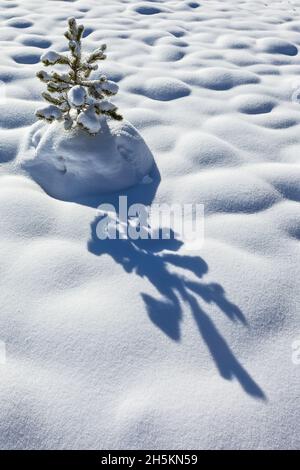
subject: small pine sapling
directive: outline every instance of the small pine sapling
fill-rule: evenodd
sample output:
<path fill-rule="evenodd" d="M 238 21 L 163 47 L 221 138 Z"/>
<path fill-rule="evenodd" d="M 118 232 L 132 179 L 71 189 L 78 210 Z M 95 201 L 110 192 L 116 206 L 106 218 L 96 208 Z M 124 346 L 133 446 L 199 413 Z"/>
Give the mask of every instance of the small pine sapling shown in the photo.
<path fill-rule="evenodd" d="M 69 130 L 78 127 L 85 130 L 91 135 L 95 135 L 101 130 L 101 115 L 117 120 L 123 120 L 122 116 L 117 111 L 117 107 L 106 98 L 118 93 L 118 85 L 103 75 L 96 79 L 90 79 L 91 73 L 99 68 L 96 62 L 106 59 L 105 51 L 106 45 L 102 45 L 87 56 L 82 56 L 81 41 L 84 30 L 83 24 L 78 26 L 75 18 L 69 18 L 68 23 L 68 30 L 64 33 L 69 42 L 70 53 L 66 55 L 53 51 L 49 51 L 42 55 L 41 60 L 45 66 L 60 64 L 68 67 L 69 71 L 65 73 L 54 72 L 48 73 L 43 70 L 37 73 L 37 77 L 43 82 L 47 84 L 47 91 L 42 93 L 43 98 L 50 103 L 47 107 L 37 110 L 36 114 L 38 118 L 48 122 L 63 121 L 65 129 Z"/>

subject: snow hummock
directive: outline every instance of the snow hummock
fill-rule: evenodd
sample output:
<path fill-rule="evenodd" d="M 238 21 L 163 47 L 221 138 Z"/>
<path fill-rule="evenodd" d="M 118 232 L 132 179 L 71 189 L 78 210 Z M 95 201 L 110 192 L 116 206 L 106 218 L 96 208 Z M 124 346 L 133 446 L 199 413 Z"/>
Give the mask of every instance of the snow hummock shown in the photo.
<path fill-rule="evenodd" d="M 135 128 L 127 122 L 115 122 L 101 118 L 89 110 L 79 114 L 77 120 L 83 127 L 87 127 L 96 134 L 100 130 L 99 134 L 92 136 L 80 129 L 64 130 L 64 125 L 60 122 L 49 125 L 42 122 L 36 123 L 29 131 L 24 140 L 20 150 L 18 164 L 30 174 L 45 190 L 49 194 L 60 199 L 69 199 L 101 194 L 127 188 L 139 183 L 151 170 L 153 163 L 153 156 L 143 139 Z"/>
<path fill-rule="evenodd" d="M 84 87 L 79 85 L 76 85 L 70 89 L 67 95 L 68 97 L 68 101 L 71 106 L 78 107 L 82 106 L 86 101 L 86 92 Z"/>
<path fill-rule="evenodd" d="M 112 111 L 116 109 L 116 106 L 112 103 L 109 101 L 104 99 L 98 102 L 97 106 L 99 106 L 102 111 Z"/>

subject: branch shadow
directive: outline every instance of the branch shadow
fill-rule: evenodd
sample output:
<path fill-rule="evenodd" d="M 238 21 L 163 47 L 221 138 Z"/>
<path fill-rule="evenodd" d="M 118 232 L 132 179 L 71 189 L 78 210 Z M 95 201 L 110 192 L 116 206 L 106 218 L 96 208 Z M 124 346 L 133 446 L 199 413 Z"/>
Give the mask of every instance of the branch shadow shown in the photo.
<path fill-rule="evenodd" d="M 183 244 L 172 230 L 170 239 L 149 239 L 145 240 L 119 239 L 111 239 L 99 240 L 96 234 L 99 217 L 96 218 L 91 225 L 91 237 L 88 243 L 88 250 L 98 256 L 107 254 L 126 271 L 148 280 L 157 291 L 160 298 L 155 298 L 147 293 L 141 293 L 150 321 L 170 338 L 179 342 L 181 338 L 180 323 L 182 319 L 182 302 L 188 305 L 200 333 L 221 376 L 227 380 L 237 379 L 244 391 L 251 396 L 258 399 L 267 400 L 264 392 L 239 362 L 227 343 L 206 312 L 200 306 L 198 300 L 210 304 L 215 304 L 231 322 L 240 322 L 244 325 L 248 325 L 246 319 L 240 308 L 228 299 L 222 286 L 217 283 L 205 283 L 202 278 L 208 273 L 209 268 L 204 259 L 199 256 L 183 255 L 177 252 Z M 149 204 L 156 190 L 155 185 L 157 181 L 154 176 L 152 187 L 141 196 L 141 190 L 137 189 L 130 194 L 128 205 L 131 201 Z M 188 272 L 193 274 L 194 281 L 184 275 Z"/>

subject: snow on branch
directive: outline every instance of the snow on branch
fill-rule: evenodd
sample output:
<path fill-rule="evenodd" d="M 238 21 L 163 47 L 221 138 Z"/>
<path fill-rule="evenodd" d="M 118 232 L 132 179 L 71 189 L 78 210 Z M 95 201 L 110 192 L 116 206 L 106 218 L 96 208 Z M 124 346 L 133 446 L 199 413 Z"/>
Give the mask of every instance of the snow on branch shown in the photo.
<path fill-rule="evenodd" d="M 81 43 L 84 30 L 84 25 L 77 25 L 75 18 L 68 18 L 68 29 L 64 35 L 68 41 L 69 49 L 69 55 L 62 54 L 51 50 L 42 55 L 41 60 L 45 66 L 60 64 L 68 66 L 68 71 L 64 73 L 54 71 L 49 73 L 43 70 L 37 73 L 38 78 L 47 85 L 47 91 L 42 93 L 43 98 L 51 105 L 36 112 L 37 117 L 48 122 L 59 121 L 64 121 L 65 129 L 69 130 L 78 127 L 95 136 L 101 130 L 101 115 L 117 120 L 122 120 L 122 116 L 117 111 L 117 107 L 106 98 L 115 95 L 118 91 L 118 85 L 102 74 L 96 79 L 90 80 L 89 78 L 92 72 L 98 69 L 97 61 L 106 60 L 106 44 L 102 45 L 83 58 Z"/>

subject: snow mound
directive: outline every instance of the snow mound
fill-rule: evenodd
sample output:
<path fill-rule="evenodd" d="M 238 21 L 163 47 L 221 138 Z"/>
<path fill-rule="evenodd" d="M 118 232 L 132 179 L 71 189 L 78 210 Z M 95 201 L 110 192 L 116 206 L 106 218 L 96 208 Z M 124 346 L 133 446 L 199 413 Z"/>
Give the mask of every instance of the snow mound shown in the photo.
<path fill-rule="evenodd" d="M 141 94 L 151 99 L 161 101 L 169 101 L 184 97 L 190 95 L 190 88 L 186 84 L 179 80 L 174 78 L 160 77 L 155 78 L 146 80 L 142 84 L 134 79 L 135 80 L 128 80 L 129 83 L 128 90 L 135 93 Z"/>
<path fill-rule="evenodd" d="M 218 67 L 211 67 L 211 68 L 204 70 L 199 73 L 198 77 L 195 77 L 195 82 L 197 81 L 198 86 L 214 90 L 227 90 L 237 86 L 248 84 L 255 84 L 259 82 L 259 78 L 253 73 L 241 70 L 232 70 L 224 68 Z"/>
<path fill-rule="evenodd" d="M 183 58 L 185 54 L 184 53 L 181 49 L 181 48 L 171 45 L 158 45 L 157 47 L 156 45 L 154 57 L 157 60 L 164 62 L 172 62 L 177 61 Z"/>
<path fill-rule="evenodd" d="M 182 161 L 186 165 L 190 165 L 190 168 L 194 170 L 198 168 L 218 166 L 233 166 L 239 164 L 242 160 L 239 156 L 235 148 L 223 140 L 205 133 L 197 131 L 188 132 L 188 133 L 180 138 L 178 145 L 176 149 L 182 157 Z"/>
<path fill-rule="evenodd" d="M 277 54 L 281 54 L 291 56 L 297 55 L 298 51 L 297 47 L 292 43 L 283 39 L 279 38 L 274 38 L 270 37 L 268 38 L 262 38 L 257 41 L 258 50 L 266 53 Z"/>
<path fill-rule="evenodd" d="M 91 136 L 81 129 L 65 131 L 62 122 L 47 124 L 39 122 L 31 127 L 21 146 L 18 159 L 18 165 L 24 170 L 50 195 L 56 198 L 66 200 L 111 192 L 121 190 L 139 183 L 149 172 L 153 164 L 153 156 L 143 139 L 135 128 L 127 122 L 107 122 L 104 118 L 101 123 L 101 132 L 95 136 Z"/>
<path fill-rule="evenodd" d="M 160 8 L 149 6 L 145 4 L 140 4 L 142 5 L 139 5 L 134 8 L 137 13 L 144 15 L 153 15 L 161 13 L 163 10 L 160 9 Z"/>

